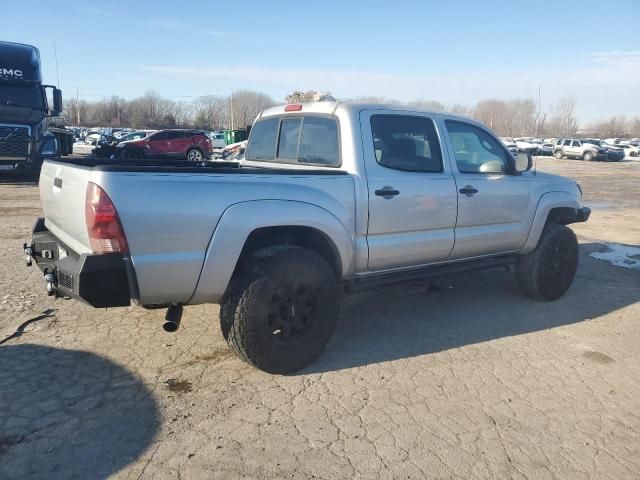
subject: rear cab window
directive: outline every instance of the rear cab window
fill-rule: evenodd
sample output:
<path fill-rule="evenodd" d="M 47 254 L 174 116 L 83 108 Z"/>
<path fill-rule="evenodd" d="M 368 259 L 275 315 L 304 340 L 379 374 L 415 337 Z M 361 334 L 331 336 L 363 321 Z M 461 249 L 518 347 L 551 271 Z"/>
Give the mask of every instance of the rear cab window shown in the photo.
<path fill-rule="evenodd" d="M 336 167 L 340 166 L 338 125 L 336 119 L 331 116 L 311 115 L 297 116 L 269 117 L 257 121 L 252 128 L 245 155 L 245 159 L 249 161 L 259 161 L 292 164 Z"/>

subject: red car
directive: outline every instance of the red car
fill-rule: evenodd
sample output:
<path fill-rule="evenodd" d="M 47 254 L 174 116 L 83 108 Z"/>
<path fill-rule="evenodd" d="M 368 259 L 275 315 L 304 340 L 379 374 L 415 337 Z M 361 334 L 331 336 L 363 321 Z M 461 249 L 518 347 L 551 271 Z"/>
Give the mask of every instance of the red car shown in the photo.
<path fill-rule="evenodd" d="M 142 139 L 122 142 L 117 145 L 117 157 L 138 159 L 145 158 L 156 158 L 165 157 L 183 159 L 195 162 L 203 161 L 211 158 L 212 152 L 212 144 L 210 139 L 204 132 L 196 130 L 160 130 Z"/>

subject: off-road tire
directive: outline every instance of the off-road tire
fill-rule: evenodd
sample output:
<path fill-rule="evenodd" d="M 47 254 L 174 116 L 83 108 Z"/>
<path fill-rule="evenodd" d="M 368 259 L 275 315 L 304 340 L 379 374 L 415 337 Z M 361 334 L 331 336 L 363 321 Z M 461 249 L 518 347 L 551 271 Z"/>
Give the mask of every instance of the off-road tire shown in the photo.
<path fill-rule="evenodd" d="M 297 246 L 278 245 L 259 250 L 243 263 L 234 275 L 228 291 L 220 306 L 220 321 L 222 334 L 236 355 L 253 366 L 270 373 L 283 374 L 294 372 L 306 366 L 322 353 L 332 336 L 337 323 L 339 311 L 339 291 L 335 272 L 324 259 L 314 252 Z M 291 302 L 295 304 L 291 311 L 298 309 L 296 299 L 301 297 L 300 291 L 311 292 L 313 306 L 303 323 L 307 325 L 300 337 L 287 340 L 283 339 L 284 329 L 277 334 L 272 330 L 274 299 L 283 298 L 282 291 L 290 292 Z"/>
<path fill-rule="evenodd" d="M 593 153 L 588 151 L 583 154 L 583 160 L 588 161 L 592 161 L 594 157 Z"/>
<path fill-rule="evenodd" d="M 545 227 L 537 246 L 532 252 L 521 256 L 517 264 L 516 274 L 523 290 L 529 297 L 541 301 L 551 301 L 556 300 L 564 294 L 572 284 L 577 269 L 579 253 L 577 240 L 575 234 L 569 227 L 549 222 Z"/>
<path fill-rule="evenodd" d="M 561 150 L 557 150 L 554 154 L 555 158 L 559 160 L 563 159 L 564 154 L 563 153 Z"/>

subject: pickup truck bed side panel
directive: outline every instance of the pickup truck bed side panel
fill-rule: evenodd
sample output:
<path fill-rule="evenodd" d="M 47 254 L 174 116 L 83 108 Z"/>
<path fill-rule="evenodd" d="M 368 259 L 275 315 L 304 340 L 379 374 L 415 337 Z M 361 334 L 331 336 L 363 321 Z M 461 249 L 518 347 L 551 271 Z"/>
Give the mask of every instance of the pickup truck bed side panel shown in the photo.
<path fill-rule="evenodd" d="M 567 192 L 556 191 L 546 193 L 541 196 L 538 203 L 528 238 L 523 248 L 520 253 L 526 254 L 532 251 L 537 245 L 551 210 L 558 207 L 570 207 L 578 209 L 582 207 L 579 200 Z"/>
<path fill-rule="evenodd" d="M 188 303 L 195 304 L 217 302 L 223 295 L 231 278 L 245 241 L 253 230 L 264 227 L 277 226 L 303 226 L 317 229 L 333 242 L 335 249 L 340 256 L 343 275 L 353 271 L 354 249 L 354 232 L 352 227 L 349 232 L 338 218 L 328 211 L 318 206 L 300 201 L 270 200 L 258 200 L 235 204 L 225 211 L 217 226 L 207 251 L 205 262 L 195 294 Z"/>
<path fill-rule="evenodd" d="M 354 227 L 354 192 L 353 179 L 347 175 L 271 174 L 267 171 L 260 174 L 151 173 L 94 171 L 92 181 L 104 188 L 116 206 L 128 241 L 140 291 L 140 304 L 150 304 L 176 302 L 185 303 L 193 296 L 214 230 L 224 212 L 232 205 L 253 200 L 279 199 L 285 191 L 288 200 L 312 203 L 327 211 L 347 224 L 351 232 Z M 258 209 L 243 219 L 249 226 L 253 217 L 270 218 Z M 236 238 L 235 242 L 242 242 L 242 238 Z"/>

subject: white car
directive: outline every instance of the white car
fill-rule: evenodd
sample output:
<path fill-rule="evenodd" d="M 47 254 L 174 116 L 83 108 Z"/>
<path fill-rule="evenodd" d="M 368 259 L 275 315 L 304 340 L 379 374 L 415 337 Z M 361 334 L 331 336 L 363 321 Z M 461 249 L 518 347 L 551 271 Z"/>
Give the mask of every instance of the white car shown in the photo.
<path fill-rule="evenodd" d="M 518 150 L 519 150 L 516 144 L 512 139 L 503 137 L 500 137 L 500 139 L 505 146 L 514 156 L 518 154 Z"/>
<path fill-rule="evenodd" d="M 93 132 L 88 132 L 84 140 L 85 144 L 92 145 L 96 145 L 99 140 L 101 136 L 101 133 L 96 131 L 91 131 Z"/>
<path fill-rule="evenodd" d="M 520 152 L 531 153 L 532 155 L 536 155 L 538 151 L 538 145 L 524 139 L 520 139 L 516 138 L 515 143 L 519 151 Z"/>
<path fill-rule="evenodd" d="M 639 157 L 640 155 L 640 146 L 636 146 L 629 144 L 625 144 L 627 145 L 618 145 L 624 150 L 625 156 L 626 157 Z"/>

